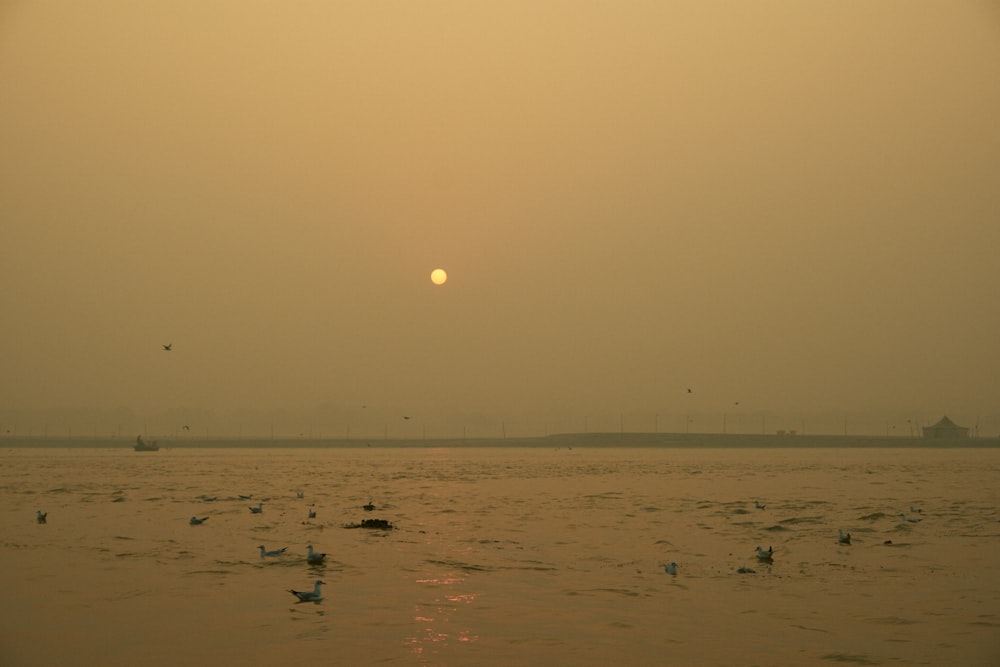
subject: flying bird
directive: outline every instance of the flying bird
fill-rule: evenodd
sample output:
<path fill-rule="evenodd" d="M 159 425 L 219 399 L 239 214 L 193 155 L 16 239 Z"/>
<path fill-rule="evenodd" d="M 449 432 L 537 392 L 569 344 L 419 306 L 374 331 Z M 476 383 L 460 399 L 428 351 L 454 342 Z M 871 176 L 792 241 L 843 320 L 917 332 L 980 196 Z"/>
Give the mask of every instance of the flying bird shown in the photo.
<path fill-rule="evenodd" d="M 322 600 L 321 586 L 326 583 L 321 580 L 316 580 L 313 591 L 296 591 L 288 588 L 288 591 L 297 597 L 302 602 L 317 602 Z"/>
<path fill-rule="evenodd" d="M 164 351 L 171 351 L 172 349 L 172 344 L 163 344 L 162 347 Z"/>

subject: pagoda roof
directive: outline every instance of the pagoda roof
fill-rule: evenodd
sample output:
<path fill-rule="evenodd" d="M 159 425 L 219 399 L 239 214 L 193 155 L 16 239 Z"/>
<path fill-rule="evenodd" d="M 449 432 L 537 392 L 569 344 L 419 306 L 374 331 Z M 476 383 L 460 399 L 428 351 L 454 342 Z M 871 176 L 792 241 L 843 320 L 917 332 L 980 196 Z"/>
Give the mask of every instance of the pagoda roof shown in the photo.
<path fill-rule="evenodd" d="M 959 426 L 956 424 L 946 416 L 944 416 L 938 422 L 930 427 L 928 428 L 941 429 L 958 429 L 965 428 Z"/>

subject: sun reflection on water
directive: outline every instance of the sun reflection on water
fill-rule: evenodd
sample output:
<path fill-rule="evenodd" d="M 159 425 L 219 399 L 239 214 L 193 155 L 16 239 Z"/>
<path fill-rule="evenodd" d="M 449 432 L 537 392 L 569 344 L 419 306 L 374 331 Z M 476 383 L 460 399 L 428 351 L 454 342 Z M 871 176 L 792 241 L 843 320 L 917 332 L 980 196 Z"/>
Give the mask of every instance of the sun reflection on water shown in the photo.
<path fill-rule="evenodd" d="M 468 643 L 478 641 L 479 635 L 469 628 L 453 629 L 452 624 L 459 625 L 460 619 L 455 618 L 455 612 L 465 606 L 470 606 L 477 600 L 478 593 L 462 592 L 453 592 L 447 590 L 428 603 L 417 605 L 413 621 L 421 628 L 417 634 L 406 639 L 413 653 L 419 655 L 446 647 L 450 640 L 459 643 Z M 417 579 L 416 583 L 423 584 L 434 587 L 451 587 L 461 584 L 465 581 L 464 577 L 450 575 L 439 578 L 435 577 Z"/>

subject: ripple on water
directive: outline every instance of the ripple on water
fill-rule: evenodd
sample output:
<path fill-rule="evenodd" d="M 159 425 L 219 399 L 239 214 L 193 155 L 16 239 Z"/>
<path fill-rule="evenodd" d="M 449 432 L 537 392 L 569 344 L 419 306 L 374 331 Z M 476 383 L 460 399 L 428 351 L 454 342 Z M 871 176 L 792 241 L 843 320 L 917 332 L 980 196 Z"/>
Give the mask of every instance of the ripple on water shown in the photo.
<path fill-rule="evenodd" d="M 823 655 L 821 659 L 837 662 L 849 663 L 867 665 L 876 665 L 883 664 L 879 661 L 873 659 L 868 656 L 861 654 L 835 653 Z"/>
<path fill-rule="evenodd" d="M 793 525 L 804 524 L 821 524 L 826 522 L 826 519 L 822 517 L 810 516 L 805 517 L 794 517 L 787 519 L 781 520 L 779 524 L 789 524 Z"/>

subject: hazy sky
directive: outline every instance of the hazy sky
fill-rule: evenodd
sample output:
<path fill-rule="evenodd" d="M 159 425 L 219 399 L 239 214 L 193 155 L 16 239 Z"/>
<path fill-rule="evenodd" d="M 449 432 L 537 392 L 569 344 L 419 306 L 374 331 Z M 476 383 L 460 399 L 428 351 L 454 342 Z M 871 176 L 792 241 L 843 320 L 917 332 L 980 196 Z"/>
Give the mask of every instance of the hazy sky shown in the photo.
<path fill-rule="evenodd" d="M 690 411 L 859 412 L 962 416 L 1000 414 L 1000 2 L 918 1 L 797 2 L 537 1 L 23 1 L 0 2 L 0 408 L 259 409 L 377 409 L 414 414 L 542 415 L 546 418 Z M 450 280 L 436 288 L 428 274 L 440 265 Z"/>

